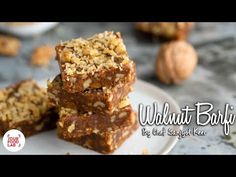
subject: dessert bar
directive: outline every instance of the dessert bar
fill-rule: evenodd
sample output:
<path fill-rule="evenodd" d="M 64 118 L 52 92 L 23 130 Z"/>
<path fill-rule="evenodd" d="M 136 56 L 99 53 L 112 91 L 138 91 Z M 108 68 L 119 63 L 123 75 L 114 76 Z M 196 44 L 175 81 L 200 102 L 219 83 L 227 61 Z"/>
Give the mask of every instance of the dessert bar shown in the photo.
<path fill-rule="evenodd" d="M 56 46 L 57 59 L 59 63 L 63 83 L 63 87 L 66 91 L 74 93 L 75 92 L 81 92 L 88 89 L 95 89 L 105 87 L 112 87 L 120 83 L 125 84 L 131 82 L 133 76 L 135 71 L 135 65 L 133 61 L 129 59 L 125 46 L 121 37 L 120 33 L 117 33 L 105 31 L 104 33 L 97 34 L 87 39 L 80 38 L 69 40 L 71 41 L 62 42 Z"/>
<path fill-rule="evenodd" d="M 25 80 L 20 82 L 16 84 L 0 90 L 0 135 L 2 135 L 7 131 L 11 129 L 17 129 L 21 131 L 25 136 L 29 136 L 45 130 L 48 130 L 56 127 L 56 122 L 58 118 L 54 107 L 50 106 L 48 99 L 46 90 L 38 86 L 34 81 L 29 79 L 30 80 Z"/>
<path fill-rule="evenodd" d="M 114 111 L 112 115 L 103 115 L 95 114 L 91 112 L 80 112 L 76 110 L 65 108 L 60 108 L 59 113 L 59 120 L 57 124 L 59 128 L 63 131 L 63 135 L 66 137 L 71 138 L 77 138 L 83 135 L 87 135 L 92 133 L 96 133 L 108 131 L 113 131 L 130 125 L 134 123 L 135 121 L 135 114 L 132 109 L 131 105 L 126 106 L 115 111 Z"/>
<path fill-rule="evenodd" d="M 70 93 L 64 90 L 62 86 L 62 81 L 60 75 L 58 75 L 52 82 L 48 82 L 48 92 L 49 98 L 51 103 L 57 106 L 68 108 L 83 110 L 91 111 L 95 113 L 98 113 L 103 114 L 101 113 L 111 114 L 121 101 L 123 98 L 127 96 L 130 91 L 132 91 L 132 87 L 130 86 L 134 83 L 135 77 L 135 75 L 132 76 L 132 80 L 129 83 L 125 84 L 119 84 L 116 86 L 109 88 L 91 89 L 87 89 L 86 91 L 74 93 Z"/>
<path fill-rule="evenodd" d="M 135 122 L 132 124 L 126 127 L 118 129 L 114 131 L 109 131 L 98 133 L 94 133 L 87 135 L 81 136 L 77 138 L 77 137 L 72 138 L 64 135 L 63 132 L 63 128 L 62 130 L 59 126 L 58 131 L 58 136 L 63 139 L 70 142 L 77 144 L 82 146 L 96 151 L 105 154 L 111 153 L 121 146 L 124 141 L 131 136 L 133 132 L 137 130 L 138 126 L 138 122 L 136 118 L 135 114 L 133 114 L 135 117 Z"/>
<path fill-rule="evenodd" d="M 194 23 L 190 22 L 139 22 L 137 23 L 136 24 L 136 29 L 137 29 L 143 32 L 148 33 L 161 38 L 163 39 L 174 40 L 187 39 L 189 31 L 190 31 L 193 26 Z"/>

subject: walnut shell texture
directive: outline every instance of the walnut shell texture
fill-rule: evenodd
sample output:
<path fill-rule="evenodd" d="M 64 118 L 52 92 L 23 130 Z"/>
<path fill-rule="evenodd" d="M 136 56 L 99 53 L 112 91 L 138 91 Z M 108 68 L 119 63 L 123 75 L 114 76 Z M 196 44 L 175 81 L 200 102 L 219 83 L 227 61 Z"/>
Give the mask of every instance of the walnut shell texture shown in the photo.
<path fill-rule="evenodd" d="M 184 41 L 174 41 L 163 44 L 160 49 L 156 59 L 156 74 L 159 80 L 164 83 L 167 84 L 178 84 L 187 79 L 192 73 L 197 64 L 198 59 L 196 50 L 192 47 L 192 45 Z"/>

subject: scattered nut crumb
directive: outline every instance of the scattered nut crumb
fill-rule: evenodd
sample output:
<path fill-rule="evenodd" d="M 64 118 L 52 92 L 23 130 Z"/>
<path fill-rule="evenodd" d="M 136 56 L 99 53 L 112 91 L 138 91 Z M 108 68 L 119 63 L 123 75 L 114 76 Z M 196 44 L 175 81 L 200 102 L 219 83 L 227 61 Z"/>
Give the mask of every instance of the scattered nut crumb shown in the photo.
<path fill-rule="evenodd" d="M 47 44 L 48 45 L 43 45 L 36 48 L 34 50 L 31 56 L 31 64 L 37 66 L 44 67 L 48 66 L 51 59 L 55 56 L 55 52 L 53 47 L 51 45 Z"/>
<path fill-rule="evenodd" d="M 0 35 L 0 55 L 9 56 L 16 56 L 19 52 L 19 48 L 20 50 L 21 45 L 20 41 L 16 38 L 8 36 Z"/>

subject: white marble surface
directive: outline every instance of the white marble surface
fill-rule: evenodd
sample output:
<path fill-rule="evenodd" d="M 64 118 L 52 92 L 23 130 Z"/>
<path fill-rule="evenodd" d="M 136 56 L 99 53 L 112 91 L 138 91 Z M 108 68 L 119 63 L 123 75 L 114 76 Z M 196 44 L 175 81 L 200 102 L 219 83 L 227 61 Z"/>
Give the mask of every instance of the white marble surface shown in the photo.
<path fill-rule="evenodd" d="M 132 23 L 61 23 L 59 26 L 43 35 L 32 38 L 22 39 L 22 49 L 19 56 L 15 58 L 0 57 L 0 82 L 10 83 L 30 77 L 39 80 L 49 78 L 56 75 L 59 71 L 56 61 L 52 61 L 49 67 L 44 69 L 31 67 L 29 64 L 29 56 L 34 47 L 46 43 L 54 44 L 59 41 L 81 36 L 88 36 L 92 34 L 106 30 L 112 30 L 121 32 L 127 47 L 130 56 L 134 59 L 137 64 L 137 73 L 139 78 L 147 81 L 163 89 L 179 102 L 180 107 L 187 105 L 191 106 L 198 101 L 209 101 L 213 103 L 216 109 L 223 109 L 224 103 L 229 103 L 236 106 L 236 94 L 235 90 L 236 84 L 236 23 L 198 23 L 191 34 L 189 41 L 194 45 L 198 52 L 199 56 L 199 62 L 197 67 L 192 76 L 185 82 L 181 85 L 175 86 L 167 86 L 159 83 L 155 76 L 154 71 L 155 56 L 160 45 L 158 40 L 150 38 L 135 31 Z M 208 127 L 202 128 L 207 132 L 207 136 L 203 137 L 188 137 L 180 140 L 170 154 L 236 154 L 236 149 L 231 145 L 224 142 L 222 136 L 222 127 Z M 186 128 L 195 126 L 191 125 Z"/>

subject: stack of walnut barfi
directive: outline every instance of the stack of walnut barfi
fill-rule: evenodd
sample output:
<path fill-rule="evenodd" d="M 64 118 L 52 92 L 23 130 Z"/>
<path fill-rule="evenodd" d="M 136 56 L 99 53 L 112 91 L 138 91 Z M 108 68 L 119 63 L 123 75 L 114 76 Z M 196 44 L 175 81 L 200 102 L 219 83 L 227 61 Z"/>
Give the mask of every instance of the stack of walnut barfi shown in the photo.
<path fill-rule="evenodd" d="M 48 83 L 48 91 L 50 102 L 57 106 L 59 113 L 59 121 L 57 122 L 58 136 L 63 139 L 83 146 L 90 149 L 103 153 L 110 153 L 117 149 L 138 127 L 138 123 L 136 118 L 136 114 L 131 107 L 128 97 L 128 93 L 132 91 L 132 86 L 135 82 L 136 74 L 135 64 L 128 56 L 124 43 L 119 33 L 109 32 L 105 31 L 104 33 L 97 34 L 87 39 L 80 38 L 60 43 L 56 47 L 57 60 L 59 64 L 61 73 L 55 77 L 53 81 Z"/>

